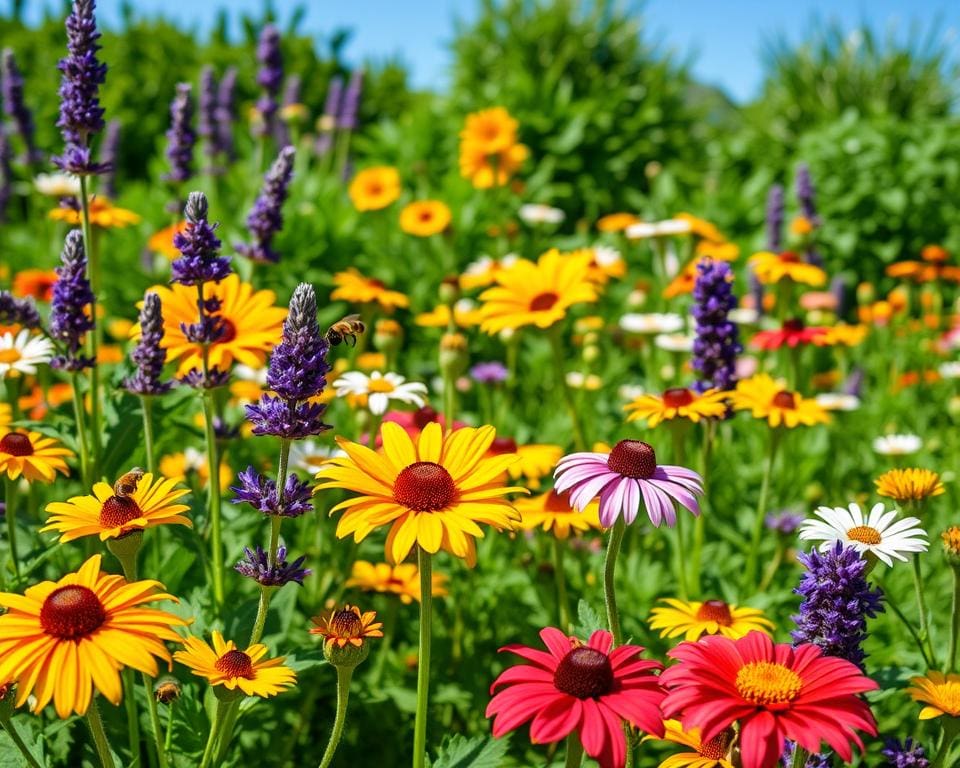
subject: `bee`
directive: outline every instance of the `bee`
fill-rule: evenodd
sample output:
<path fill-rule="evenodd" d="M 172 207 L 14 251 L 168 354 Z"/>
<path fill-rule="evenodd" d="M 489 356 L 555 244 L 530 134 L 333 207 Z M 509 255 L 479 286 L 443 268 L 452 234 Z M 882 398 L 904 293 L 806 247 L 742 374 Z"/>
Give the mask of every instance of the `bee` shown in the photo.
<path fill-rule="evenodd" d="M 139 467 L 134 467 L 116 480 L 113 487 L 115 496 L 122 498 L 130 496 L 135 492 L 140 481 L 144 475 L 144 470 Z"/>
<path fill-rule="evenodd" d="M 352 314 L 347 316 L 330 326 L 325 335 L 327 340 L 331 346 L 336 346 L 345 342 L 350 346 L 355 346 L 357 342 L 357 336 L 362 334 L 366 331 L 366 326 L 360 319 L 359 314 Z"/>

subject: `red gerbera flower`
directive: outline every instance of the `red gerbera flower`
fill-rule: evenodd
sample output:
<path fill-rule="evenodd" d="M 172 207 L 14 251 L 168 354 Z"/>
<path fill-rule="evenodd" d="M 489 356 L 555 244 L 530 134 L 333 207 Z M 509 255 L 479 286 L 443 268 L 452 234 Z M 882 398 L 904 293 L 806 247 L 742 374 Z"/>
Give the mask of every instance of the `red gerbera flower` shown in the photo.
<path fill-rule="evenodd" d="M 663 668 L 659 662 L 639 659 L 643 647 L 625 644 L 610 651 L 614 639 L 608 631 L 596 630 L 586 643 L 548 626 L 539 633 L 549 652 L 514 644 L 501 648 L 532 662 L 506 669 L 491 686 L 491 693 L 500 688 L 487 707 L 486 717 L 495 716 L 492 735 L 499 737 L 531 720 L 530 735 L 532 743 L 551 743 L 563 739 L 576 729 L 586 753 L 597 760 L 602 768 L 622 768 L 627 757 L 623 721 L 659 737 L 664 733 L 660 707 L 664 694 L 654 671 Z"/>
<path fill-rule="evenodd" d="M 786 345 L 792 348 L 802 345 L 814 343 L 822 336 L 828 332 L 828 327 L 806 327 L 802 320 L 796 319 L 785 320 L 780 329 L 774 330 L 760 331 L 752 337 L 751 344 L 755 347 L 765 350 L 776 350 Z"/>
<path fill-rule="evenodd" d="M 841 658 L 824 656 L 820 648 L 812 644 L 791 645 L 774 643 L 765 633 L 754 631 L 737 641 L 718 635 L 680 644 L 667 654 L 681 662 L 663 672 L 660 679 L 669 690 L 662 707 L 666 717 L 680 716 L 684 729 L 700 727 L 702 739 L 709 740 L 738 720 L 740 725 L 740 748 L 743 768 L 772 768 L 778 764 L 786 738 L 795 742 L 812 754 L 818 752 L 822 739 L 847 762 L 852 760 L 851 741 L 863 748 L 857 729 L 876 735 L 876 724 L 868 705 L 856 695 L 879 687 L 856 666 Z"/>

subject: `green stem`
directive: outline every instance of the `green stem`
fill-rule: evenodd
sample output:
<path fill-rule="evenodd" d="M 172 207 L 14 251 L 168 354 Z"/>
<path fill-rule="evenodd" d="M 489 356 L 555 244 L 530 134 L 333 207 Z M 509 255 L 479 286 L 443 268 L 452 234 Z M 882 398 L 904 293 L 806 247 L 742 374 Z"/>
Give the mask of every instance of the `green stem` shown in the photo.
<path fill-rule="evenodd" d="M 135 695 L 136 685 L 134 670 L 128 667 L 121 671 L 124 693 L 124 702 L 126 711 L 129 745 L 132 762 L 139 763 L 141 754 L 140 745 L 140 736 L 139 719 Z"/>
<path fill-rule="evenodd" d="M 15 481 L 6 476 L 4 480 L 5 490 L 5 514 L 7 530 L 8 542 L 15 575 L 18 581 L 20 577 L 20 570 L 18 554 L 16 523 L 16 499 L 17 491 Z"/>
<path fill-rule="evenodd" d="M 445 434 L 450 434 L 453 429 L 455 406 L 455 400 L 456 394 L 454 377 L 450 376 L 444 376 L 443 383 L 444 418 Z"/>
<path fill-rule="evenodd" d="M 216 713 L 208 737 L 200 763 L 198 768 L 206 768 L 213 754 L 213 749 L 220 732 L 224 718 L 231 703 L 218 699 Z"/>
<path fill-rule="evenodd" d="M 805 768 L 809 754 L 805 749 L 795 744 L 795 745 L 792 763 L 792 768 Z"/>
<path fill-rule="evenodd" d="M 919 636 L 920 642 L 925 643 L 928 651 L 930 660 L 934 665 L 936 662 L 936 656 L 932 645 L 925 597 L 922 576 L 920 558 L 919 554 L 915 554 L 913 558 L 913 578 L 920 622 Z"/>
<path fill-rule="evenodd" d="M 711 420 L 704 424 L 704 438 L 702 450 L 702 458 L 701 475 L 703 482 L 704 492 L 700 504 L 700 513 L 695 519 L 691 557 L 691 568 L 690 583 L 694 594 L 699 597 L 701 593 L 701 578 L 702 556 L 706 530 L 705 517 L 705 512 L 708 507 L 709 489 L 708 481 L 715 426 L 715 422 Z"/>
<path fill-rule="evenodd" d="M 947 662 L 948 672 L 956 672 L 956 661 L 958 641 L 958 637 L 960 637 L 960 568 L 956 567 L 952 567 L 953 577 L 953 585 L 951 627 L 950 641 Z"/>
<path fill-rule="evenodd" d="M 942 768 L 946 766 L 946 762 L 950 749 L 960 730 L 960 723 L 956 718 L 946 717 L 942 717 L 943 735 L 941 745 L 934 760 L 930 764 L 929 768 Z"/>
<path fill-rule="evenodd" d="M 30 751 L 20 734 L 19 731 L 8 716 L 0 716 L 0 726 L 8 735 L 30 768 L 43 768 Z"/>
<path fill-rule="evenodd" d="M 571 621 L 566 583 L 566 576 L 564 568 L 564 557 L 565 541 L 554 536 L 553 545 L 553 561 L 558 608 L 558 616 L 561 630 L 565 633 L 569 632 L 571 627 Z"/>
<path fill-rule="evenodd" d="M 413 753 L 413 768 L 424 768 L 426 761 L 426 729 L 427 725 L 431 646 L 432 612 L 432 566 L 430 553 L 426 552 L 422 547 L 418 547 L 418 562 L 421 591 L 417 693 L 417 699 Z"/>
<path fill-rule="evenodd" d="M 604 595 L 609 629 L 613 636 L 615 646 L 621 646 L 623 639 L 615 593 L 615 575 L 616 561 L 619 553 L 626 527 L 625 521 L 621 515 L 616 521 L 611 531 L 607 549 L 604 567 Z"/>
<path fill-rule="evenodd" d="M 580 768 L 583 757 L 583 748 L 575 728 L 568 736 L 566 740 L 566 755 L 564 764 L 564 768 Z"/>
<path fill-rule="evenodd" d="M 166 752 L 164 744 L 164 735 L 159 716 L 156 698 L 153 694 L 153 687 L 151 679 L 146 673 L 142 673 L 142 680 L 147 696 L 148 709 L 159 768 L 167 768 L 167 763 Z"/>
<path fill-rule="evenodd" d="M 216 750 L 214 763 L 219 764 L 224 760 L 231 742 L 235 724 L 239 714 L 239 708 L 243 697 L 241 697 L 230 702 L 226 711 L 218 738 L 219 743 Z"/>
<path fill-rule="evenodd" d="M 325 751 L 320 764 L 320 768 L 328 768 L 331 764 L 342 735 L 345 723 L 349 696 L 349 688 L 354 668 L 339 666 L 337 670 L 337 708 L 333 728 Z"/>
<path fill-rule="evenodd" d="M 552 346 L 554 366 L 557 385 L 560 389 L 570 416 L 574 437 L 574 444 L 577 450 L 584 451 L 587 447 L 580 419 L 579 413 L 566 380 L 564 368 L 564 355 L 561 336 L 561 325 L 557 322 L 550 330 L 548 335 Z"/>
<path fill-rule="evenodd" d="M 928 657 L 926 647 L 921 641 L 920 637 L 913 625 L 899 607 L 896 600 L 887 600 L 884 607 L 889 607 L 909 632 L 913 638 L 922 656 L 927 669 L 933 668 L 933 661 Z M 882 586 L 884 593 L 889 594 L 891 593 L 884 582 Z"/>
<path fill-rule="evenodd" d="M 92 485 L 93 481 L 90 464 L 89 445 L 86 426 L 86 417 L 82 393 L 79 385 L 80 375 L 74 372 L 71 377 L 72 396 L 76 426 L 77 442 L 80 453 L 81 465 L 81 473 L 84 485 L 88 487 Z"/>
<path fill-rule="evenodd" d="M 115 768 L 115 764 L 106 734 L 104 730 L 103 725 L 95 698 L 92 698 L 87 711 L 87 721 L 93 737 L 96 749 L 102 768 Z"/>
<path fill-rule="evenodd" d="M 759 557 L 759 551 L 768 500 L 770 482 L 780 436 L 779 427 L 771 430 L 766 463 L 752 532 L 750 549 L 745 567 L 741 588 L 742 593 L 756 586 L 756 580 Z"/>
<path fill-rule="evenodd" d="M 91 458 L 93 478 L 99 479 L 99 466 L 101 455 L 100 394 L 99 366 L 98 357 L 101 333 L 101 325 L 97 317 L 97 303 L 99 299 L 101 286 L 99 256 L 92 234 L 89 210 L 89 199 L 88 178 L 84 175 L 79 176 L 82 233 L 87 261 L 88 273 L 93 299 L 90 306 L 90 314 L 94 327 L 90 332 L 90 355 L 94 362 L 90 372 L 91 394 L 91 418 L 90 422 L 91 444 Z"/>
<path fill-rule="evenodd" d="M 152 401 L 149 396 L 141 396 L 142 414 L 147 467 L 147 471 L 156 477 L 156 469 L 154 449 L 154 441 L 152 417 Z"/>
<path fill-rule="evenodd" d="M 214 599 L 218 607 L 222 607 L 224 599 L 223 557 L 222 544 L 221 521 L 220 464 L 214 426 L 214 416 L 215 412 L 212 391 L 204 390 L 202 397 L 205 428 L 208 475 L 208 507 L 211 525 L 211 563 Z"/>
<path fill-rule="evenodd" d="M 168 714 L 166 732 L 163 745 L 165 751 L 170 751 L 172 744 L 173 726 L 175 717 L 174 714 L 175 701 L 171 701 L 168 705 Z"/>

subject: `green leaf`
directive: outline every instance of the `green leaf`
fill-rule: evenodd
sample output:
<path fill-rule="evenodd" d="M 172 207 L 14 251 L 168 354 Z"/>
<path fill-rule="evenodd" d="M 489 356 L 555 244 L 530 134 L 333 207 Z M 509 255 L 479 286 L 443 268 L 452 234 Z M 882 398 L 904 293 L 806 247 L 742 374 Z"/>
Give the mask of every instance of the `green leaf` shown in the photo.
<path fill-rule="evenodd" d="M 595 631 L 606 628 L 605 623 L 601 617 L 586 600 L 581 599 L 578 604 L 578 619 L 577 634 L 583 637 L 587 637 Z"/>
<path fill-rule="evenodd" d="M 503 763 L 508 746 L 509 738 L 497 739 L 490 737 L 480 736 L 469 739 L 460 734 L 452 736 L 443 743 L 431 768 L 499 768 Z"/>

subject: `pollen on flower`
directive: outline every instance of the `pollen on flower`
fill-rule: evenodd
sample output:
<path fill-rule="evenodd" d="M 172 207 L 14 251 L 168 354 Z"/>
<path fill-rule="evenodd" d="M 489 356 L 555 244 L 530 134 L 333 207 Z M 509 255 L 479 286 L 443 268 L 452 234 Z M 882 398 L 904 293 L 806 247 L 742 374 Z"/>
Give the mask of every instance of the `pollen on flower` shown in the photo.
<path fill-rule="evenodd" d="M 609 692 L 613 684 L 614 676 L 609 657 L 605 653 L 593 648 L 581 646 L 573 649 L 560 661 L 554 674 L 554 684 L 557 689 L 579 699 L 596 698 Z"/>
<path fill-rule="evenodd" d="M 57 588 L 45 599 L 40 612 L 40 624 L 48 634 L 63 639 L 74 639 L 88 636 L 103 624 L 106 619 L 106 613 L 100 600 L 90 588 L 79 585 L 71 585 Z"/>
<path fill-rule="evenodd" d="M 746 701 L 759 706 L 773 706 L 787 704 L 799 695 L 802 687 L 802 679 L 796 672 L 784 665 L 765 661 L 756 661 L 744 665 L 737 674 L 735 684 L 738 692 Z"/>
<path fill-rule="evenodd" d="M 104 527 L 114 528 L 123 526 L 130 521 L 142 516 L 142 512 L 136 501 L 130 497 L 120 497 L 113 495 L 103 503 L 99 516 L 99 524 Z"/>
<path fill-rule="evenodd" d="M 731 626 L 733 623 L 733 618 L 728 604 L 722 600 L 705 600 L 697 610 L 696 618 L 701 621 L 712 621 L 722 626 Z"/>
<path fill-rule="evenodd" d="M 457 493 L 455 483 L 446 468 L 434 462 L 417 462 L 408 466 L 401 471 L 394 482 L 394 498 L 396 502 L 410 509 L 421 512 L 439 511 L 447 507 L 455 500 Z"/>
<path fill-rule="evenodd" d="M 694 397 L 690 390 L 686 388 L 669 388 L 663 394 L 663 403 L 670 408 L 678 408 L 687 406 L 694 402 Z"/>
<path fill-rule="evenodd" d="M 231 649 L 221 656 L 214 664 L 215 669 L 228 677 L 233 678 L 241 677 L 247 679 L 254 679 L 255 675 L 253 668 L 252 661 L 249 655 L 236 649 Z"/>
<path fill-rule="evenodd" d="M 870 526 L 862 525 L 851 528 L 847 532 L 847 537 L 851 540 L 868 545 L 877 545 L 881 543 L 882 539 L 881 534 L 874 528 Z"/>
<path fill-rule="evenodd" d="M 622 440 L 613 447 L 606 462 L 610 470 L 627 477 L 638 479 L 647 479 L 653 476 L 657 468 L 656 455 L 653 447 L 644 442 L 635 440 Z"/>
<path fill-rule="evenodd" d="M 4 453 L 14 456 L 28 456 L 34 453 L 33 446 L 28 436 L 20 433 L 10 432 L 0 440 L 0 453 Z"/>

